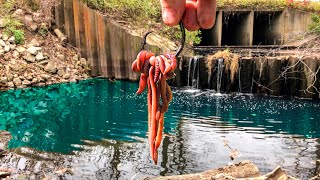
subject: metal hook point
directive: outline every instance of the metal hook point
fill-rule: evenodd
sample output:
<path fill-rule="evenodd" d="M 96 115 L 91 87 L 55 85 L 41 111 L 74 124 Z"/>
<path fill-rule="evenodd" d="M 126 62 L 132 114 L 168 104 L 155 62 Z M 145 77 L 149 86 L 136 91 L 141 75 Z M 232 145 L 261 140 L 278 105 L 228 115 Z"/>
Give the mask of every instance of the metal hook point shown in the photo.
<path fill-rule="evenodd" d="M 141 51 L 145 49 L 145 46 L 147 42 L 146 43 L 147 36 L 153 32 L 154 31 L 149 31 L 146 33 L 145 34 L 143 37 L 143 39 L 141 43 L 141 47 L 140 50 L 141 48 L 140 52 Z"/>

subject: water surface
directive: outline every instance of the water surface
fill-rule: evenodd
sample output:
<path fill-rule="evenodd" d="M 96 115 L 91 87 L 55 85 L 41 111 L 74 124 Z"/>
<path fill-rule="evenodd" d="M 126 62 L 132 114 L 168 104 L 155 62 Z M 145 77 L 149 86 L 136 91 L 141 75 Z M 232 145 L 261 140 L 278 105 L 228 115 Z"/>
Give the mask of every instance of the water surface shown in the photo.
<path fill-rule="evenodd" d="M 48 152 L 57 152 L 69 156 L 67 164 L 75 169 L 76 173 L 71 179 L 90 177 L 100 178 L 127 179 L 133 177 L 182 174 L 198 172 L 222 166 L 232 162 L 229 157 L 230 150 L 223 145 L 226 139 L 232 148 L 236 148 L 242 154 L 232 163 L 247 159 L 253 161 L 264 172 L 270 171 L 279 165 L 300 178 L 307 178 L 319 172 L 319 164 L 315 161 L 319 158 L 320 114 L 320 102 L 294 99 L 288 100 L 277 98 L 258 97 L 250 95 L 226 95 L 216 94 L 210 91 L 194 91 L 179 89 L 174 89 L 174 98 L 165 117 L 165 136 L 159 152 L 159 164 L 155 167 L 150 160 L 147 142 L 147 117 L 146 94 L 139 96 L 134 95 L 137 88 L 137 83 L 116 81 L 112 82 L 101 79 L 95 79 L 75 83 L 54 85 L 50 86 L 0 92 L 0 130 L 11 131 L 12 139 L 9 143 L 9 148 L 29 147 Z M 87 139 L 94 143 L 88 146 Z"/>

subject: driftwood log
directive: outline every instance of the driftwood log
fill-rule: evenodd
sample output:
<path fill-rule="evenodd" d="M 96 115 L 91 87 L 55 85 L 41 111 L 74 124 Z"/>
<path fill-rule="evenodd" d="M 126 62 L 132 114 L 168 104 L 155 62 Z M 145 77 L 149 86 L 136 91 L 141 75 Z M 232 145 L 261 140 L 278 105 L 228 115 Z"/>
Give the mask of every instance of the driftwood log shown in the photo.
<path fill-rule="evenodd" d="M 59 29 L 55 29 L 54 32 L 60 40 L 60 43 L 64 46 L 66 46 L 67 42 L 67 38 Z"/>
<path fill-rule="evenodd" d="M 295 180 L 295 178 L 287 175 L 287 173 L 280 168 L 282 167 L 277 167 L 271 172 L 261 176 L 259 170 L 256 165 L 249 161 L 243 161 L 241 162 L 233 165 L 225 166 L 221 168 L 210 170 L 200 173 L 195 174 L 179 175 L 175 176 L 155 177 L 148 177 L 141 179 L 144 180 L 237 180 L 241 179 L 252 180 Z"/>
<path fill-rule="evenodd" d="M 204 180 L 219 179 L 223 178 L 223 179 L 232 177 L 233 178 L 240 178 L 255 177 L 260 176 L 259 170 L 256 165 L 249 161 L 243 161 L 239 163 L 234 165 L 225 166 L 221 168 L 210 170 L 200 173 L 195 174 L 179 175 L 175 176 L 155 177 L 149 177 L 143 179 L 145 180 L 200 180 Z"/>

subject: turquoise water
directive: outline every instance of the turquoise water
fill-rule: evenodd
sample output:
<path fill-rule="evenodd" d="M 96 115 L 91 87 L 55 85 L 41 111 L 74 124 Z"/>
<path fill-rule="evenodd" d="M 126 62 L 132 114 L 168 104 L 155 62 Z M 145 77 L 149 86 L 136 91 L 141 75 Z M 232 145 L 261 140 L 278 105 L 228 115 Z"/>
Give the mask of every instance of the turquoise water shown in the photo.
<path fill-rule="evenodd" d="M 290 171 L 304 178 L 304 171 L 308 170 L 307 176 L 314 171 L 314 164 L 299 166 L 291 165 L 295 158 L 291 153 L 299 153 L 292 149 L 286 147 L 304 147 L 304 143 L 308 143 L 311 148 L 307 155 L 301 154 L 304 159 L 309 162 L 318 158 L 318 137 L 320 137 L 320 102 L 304 100 L 258 97 L 250 95 L 224 95 L 216 94 L 210 91 L 195 91 L 174 89 L 174 100 L 170 105 L 169 110 L 165 117 L 165 138 L 160 153 L 160 162 L 157 171 L 151 170 L 149 166 L 144 168 L 131 167 L 130 163 L 151 164 L 148 157 L 129 155 L 120 154 L 119 161 L 126 164 L 125 170 L 118 170 L 125 173 L 116 177 L 128 178 L 131 172 L 156 175 L 182 174 L 202 171 L 214 167 L 224 165 L 229 162 L 228 151 L 222 144 L 223 139 L 230 141 L 230 145 L 240 150 L 243 159 L 250 159 L 261 165 L 263 170 L 271 170 L 276 165 L 283 160 Z M 71 154 L 83 151 L 84 140 L 98 141 L 107 139 L 125 143 L 130 147 L 128 153 L 134 150 L 148 156 L 148 149 L 146 144 L 147 118 L 146 94 L 139 96 L 134 95 L 137 88 L 137 83 L 119 81 L 111 82 L 101 79 L 94 79 L 75 83 L 0 92 L 0 130 L 6 130 L 12 133 L 12 139 L 9 143 L 9 148 L 29 147 L 44 151 Z M 178 153 L 177 158 L 170 159 Z M 261 158 L 268 154 L 269 158 Z M 109 166 L 103 163 L 102 167 Z M 292 141 L 295 137 L 299 140 Z M 135 144 L 132 148 L 130 144 Z M 266 149 L 265 145 L 269 145 Z"/>

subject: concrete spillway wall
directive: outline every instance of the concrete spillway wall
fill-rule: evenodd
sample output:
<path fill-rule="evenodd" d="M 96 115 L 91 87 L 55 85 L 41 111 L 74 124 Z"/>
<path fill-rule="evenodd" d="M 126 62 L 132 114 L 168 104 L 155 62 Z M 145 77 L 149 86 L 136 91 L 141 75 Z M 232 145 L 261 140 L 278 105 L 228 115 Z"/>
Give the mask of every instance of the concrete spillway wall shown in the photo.
<path fill-rule="evenodd" d="M 298 40 L 303 39 L 307 30 L 308 26 L 312 21 L 309 13 L 304 12 L 292 9 L 286 9 L 282 11 L 250 11 L 246 10 L 236 11 L 221 10 L 216 12 L 216 22 L 213 28 L 206 30 L 202 30 L 202 34 L 203 40 L 200 45 L 220 46 L 237 45 L 243 46 L 264 45 L 283 45 Z"/>
<path fill-rule="evenodd" d="M 179 63 L 179 68 L 176 73 L 177 74 L 176 78 L 172 80 L 172 83 L 178 86 L 189 86 L 190 88 L 211 89 L 215 90 L 218 92 L 235 92 L 259 94 L 278 96 L 300 97 L 317 99 L 320 98 L 319 89 L 320 91 L 320 57 L 300 56 L 259 57 L 246 57 L 240 58 L 236 63 L 238 66 L 233 79 L 231 78 L 232 74 L 231 69 L 226 67 L 227 65 L 222 58 L 222 65 L 219 65 L 219 59 L 214 59 L 211 63 L 211 68 L 209 69 L 207 65 L 208 57 L 202 57 L 183 58 Z"/>

